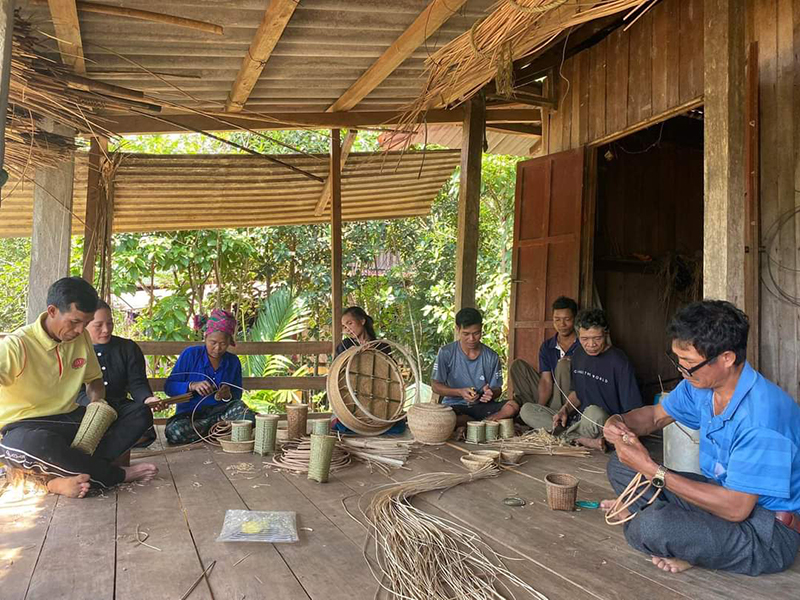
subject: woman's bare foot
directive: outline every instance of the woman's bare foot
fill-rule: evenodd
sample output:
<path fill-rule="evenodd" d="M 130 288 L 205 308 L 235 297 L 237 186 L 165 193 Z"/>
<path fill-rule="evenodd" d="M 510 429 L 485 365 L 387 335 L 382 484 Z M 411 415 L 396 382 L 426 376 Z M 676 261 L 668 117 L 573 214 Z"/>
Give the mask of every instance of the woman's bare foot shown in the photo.
<path fill-rule="evenodd" d="M 652 556 L 652 563 L 659 568 L 667 572 L 675 574 L 686 570 L 692 568 L 692 565 L 686 561 L 675 558 L 668 558 Z"/>
<path fill-rule="evenodd" d="M 72 498 L 83 498 L 90 489 L 89 477 L 88 473 L 70 477 L 55 477 L 47 482 L 47 488 L 49 492 L 57 495 L 61 495 Z"/>
<path fill-rule="evenodd" d="M 135 481 L 139 481 L 144 482 L 152 480 L 158 473 L 158 469 L 153 463 L 141 463 L 133 466 L 123 467 L 125 474 L 124 482 L 127 483 Z"/>

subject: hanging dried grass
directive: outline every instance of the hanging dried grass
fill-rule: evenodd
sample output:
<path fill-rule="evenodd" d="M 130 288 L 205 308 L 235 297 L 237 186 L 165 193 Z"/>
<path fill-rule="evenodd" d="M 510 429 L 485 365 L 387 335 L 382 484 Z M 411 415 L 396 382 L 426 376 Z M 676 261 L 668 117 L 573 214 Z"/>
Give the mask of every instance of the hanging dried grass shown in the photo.
<path fill-rule="evenodd" d="M 4 167 L 21 178 L 28 164 L 51 166 L 69 158 L 75 147 L 73 137 L 44 131 L 44 121 L 48 119 L 52 123 L 81 132 L 88 132 L 109 137 L 114 135 L 103 126 L 96 112 L 114 101 L 68 87 L 67 78 L 72 75 L 71 70 L 46 57 L 47 50 L 32 32 L 32 24 L 17 13 L 14 24 L 8 106 L 6 116 Z"/>
<path fill-rule="evenodd" d="M 429 514 L 413 506 L 411 501 L 417 494 L 437 490 L 446 490 L 461 484 L 498 475 L 500 469 L 491 462 L 471 474 L 431 473 L 418 476 L 404 482 L 382 486 L 371 491 L 371 499 L 365 509 L 359 501 L 359 508 L 368 525 L 368 535 L 375 543 L 375 560 L 364 554 L 371 572 L 382 588 L 397 598 L 424 598 L 429 600 L 472 599 L 476 600 L 507 597 L 502 591 L 513 597 L 512 587 L 526 591 L 535 598 L 542 600 L 547 598 L 507 569 L 502 558 L 474 532 L 455 522 Z"/>
<path fill-rule="evenodd" d="M 515 60 L 530 56 L 543 49 L 567 29 L 601 18 L 627 11 L 626 18 L 632 23 L 654 4 L 655 0 L 600 0 L 575 3 L 562 0 L 500 0 L 494 7 L 493 12 L 474 27 L 436 52 L 426 61 L 427 81 L 422 95 L 408 107 L 399 129 L 405 131 L 416 130 L 424 120 L 424 113 L 429 109 L 462 102 L 475 94 L 486 84 L 499 75 L 498 91 L 512 85 L 507 67 Z"/>

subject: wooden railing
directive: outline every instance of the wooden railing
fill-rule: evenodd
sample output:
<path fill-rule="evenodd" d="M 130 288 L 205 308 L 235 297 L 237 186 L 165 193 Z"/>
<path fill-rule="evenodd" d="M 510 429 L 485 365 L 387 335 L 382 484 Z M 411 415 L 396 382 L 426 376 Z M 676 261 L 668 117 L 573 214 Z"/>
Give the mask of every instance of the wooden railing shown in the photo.
<path fill-rule="evenodd" d="M 311 341 L 309 342 L 237 342 L 236 346 L 229 347 L 228 351 L 237 355 L 310 355 L 330 354 L 332 350 L 332 342 Z M 319 376 L 295 377 L 286 376 L 282 377 L 249 377 L 243 379 L 243 387 L 248 390 L 284 390 L 288 389 L 299 390 L 324 390 L 326 378 Z M 135 341 L 145 356 L 177 356 L 187 347 L 199 345 L 203 342 L 187 342 Z M 166 378 L 150 378 L 149 383 L 154 391 L 163 391 Z"/>

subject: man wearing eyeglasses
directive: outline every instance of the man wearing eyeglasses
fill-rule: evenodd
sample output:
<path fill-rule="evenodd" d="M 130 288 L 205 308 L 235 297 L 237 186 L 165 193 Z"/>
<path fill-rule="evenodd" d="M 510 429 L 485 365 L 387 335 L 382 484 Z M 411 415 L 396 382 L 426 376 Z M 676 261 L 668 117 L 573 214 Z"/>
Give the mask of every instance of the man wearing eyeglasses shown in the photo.
<path fill-rule="evenodd" d="M 556 391 L 563 398 L 563 404 L 557 412 L 547 406 L 526 403 L 520 417 L 531 427 L 551 429 L 563 438 L 587 447 L 604 450 L 603 425 L 610 415 L 622 413 L 642 406 L 642 400 L 633 367 L 624 352 L 610 344 L 608 338 L 609 329 L 605 313 L 599 309 L 582 310 L 575 319 L 577 334 L 580 345 L 574 352 L 571 362 L 571 377 L 572 391 L 562 389 L 555 379 Z"/>
<path fill-rule="evenodd" d="M 653 484 L 646 494 L 618 517 L 636 516 L 624 525 L 627 541 L 635 548 L 650 555 L 655 566 L 673 574 L 694 566 L 753 575 L 783 571 L 794 562 L 800 543 L 800 407 L 784 391 L 755 371 L 745 360 L 749 327 L 748 316 L 728 302 L 703 300 L 679 310 L 667 329 L 672 342 L 672 360 L 684 379 L 659 405 L 644 407 L 607 420 L 603 435 L 616 446 L 616 456 L 609 461 L 608 478 L 618 495 L 639 471 Z M 654 461 L 638 439 L 675 422 L 700 431 L 700 465 L 703 475 L 673 472 Z M 603 501 L 602 508 L 609 511 L 614 501 Z M 651 502 L 656 489 L 661 493 Z"/>

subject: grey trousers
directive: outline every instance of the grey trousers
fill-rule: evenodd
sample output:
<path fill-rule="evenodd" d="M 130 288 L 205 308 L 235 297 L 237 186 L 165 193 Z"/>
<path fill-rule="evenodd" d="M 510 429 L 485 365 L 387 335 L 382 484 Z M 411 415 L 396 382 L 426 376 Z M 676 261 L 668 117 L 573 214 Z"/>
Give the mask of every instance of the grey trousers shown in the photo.
<path fill-rule="evenodd" d="M 638 512 L 637 516 L 624 525 L 626 539 L 633 548 L 653 556 L 682 559 L 696 566 L 735 572 L 752 576 L 783 571 L 792 565 L 800 547 L 800 534 L 776 520 L 773 512 L 757 505 L 749 517 L 740 523 L 731 522 L 716 516 L 664 489 L 657 500 L 650 506 L 645 506 L 651 492 L 631 507 L 631 512 Z M 614 453 L 606 467 L 609 481 L 617 494 L 621 493 L 635 475 L 634 471 L 621 463 Z M 692 480 L 715 484 L 714 480 L 692 473 L 679 473 Z"/>
<path fill-rule="evenodd" d="M 572 421 L 562 433 L 557 435 L 569 441 L 581 438 L 587 438 L 596 439 L 601 437 L 603 429 L 599 424 L 603 424 L 610 416 L 607 412 L 598 406 L 592 405 L 581 411 L 586 415 Z M 553 417 L 557 411 L 545 406 L 527 403 L 520 408 L 520 418 L 529 426 L 534 429 L 544 429 L 551 432 L 553 426 Z"/>

